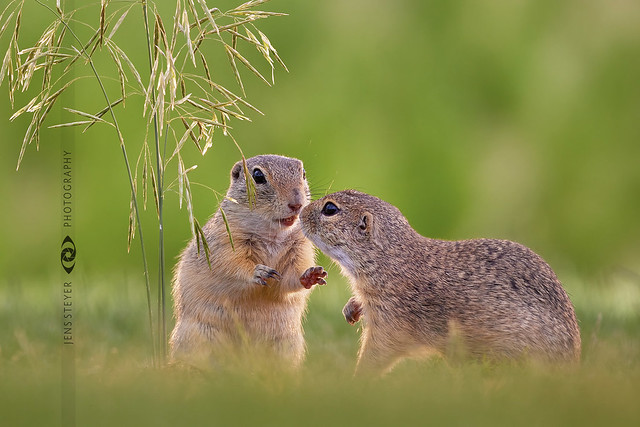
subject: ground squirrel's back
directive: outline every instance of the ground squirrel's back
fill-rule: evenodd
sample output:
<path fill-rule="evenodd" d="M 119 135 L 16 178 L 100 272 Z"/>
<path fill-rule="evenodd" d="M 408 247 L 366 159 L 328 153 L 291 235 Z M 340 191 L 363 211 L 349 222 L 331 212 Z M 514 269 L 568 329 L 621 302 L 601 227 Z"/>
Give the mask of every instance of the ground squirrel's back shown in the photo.
<path fill-rule="evenodd" d="M 453 335 L 460 340 L 466 352 L 475 357 L 508 358 L 530 358 L 547 361 L 576 361 L 580 354 L 580 337 L 573 306 L 553 271 L 537 254 L 522 245 L 509 241 L 485 239 L 458 241 L 445 241 L 426 238 L 414 231 L 397 208 L 373 196 L 349 190 L 329 195 L 308 205 L 301 215 L 303 231 L 322 251 L 340 263 L 345 275 L 351 279 L 354 296 L 343 310 L 348 321 L 354 322 L 364 315 L 365 322 L 358 365 L 360 369 L 385 370 L 400 358 L 417 353 L 427 348 L 446 354 Z"/>

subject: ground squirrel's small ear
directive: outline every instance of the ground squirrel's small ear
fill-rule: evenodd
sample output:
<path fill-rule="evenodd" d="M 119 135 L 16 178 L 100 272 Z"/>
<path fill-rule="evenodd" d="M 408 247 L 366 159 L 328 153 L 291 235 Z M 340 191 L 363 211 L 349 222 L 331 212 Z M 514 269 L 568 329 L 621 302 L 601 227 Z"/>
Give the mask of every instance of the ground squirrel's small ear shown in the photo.
<path fill-rule="evenodd" d="M 361 216 L 360 221 L 358 225 L 359 230 L 362 235 L 367 235 L 371 234 L 371 231 L 373 223 L 373 218 L 370 212 L 364 212 Z"/>
<path fill-rule="evenodd" d="M 241 162 L 237 162 L 232 169 L 231 173 L 231 177 L 233 181 L 236 181 L 240 176 L 242 169 L 242 164 Z"/>

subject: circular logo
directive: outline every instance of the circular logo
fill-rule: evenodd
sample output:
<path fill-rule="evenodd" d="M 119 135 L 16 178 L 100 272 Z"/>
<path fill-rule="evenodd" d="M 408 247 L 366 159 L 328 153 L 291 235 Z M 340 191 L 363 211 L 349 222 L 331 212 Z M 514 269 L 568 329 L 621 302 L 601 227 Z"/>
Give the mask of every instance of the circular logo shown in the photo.
<path fill-rule="evenodd" d="M 62 243 L 61 258 L 61 262 L 63 269 L 69 274 L 73 269 L 75 265 L 76 247 L 72 239 L 68 236 L 66 236 Z"/>

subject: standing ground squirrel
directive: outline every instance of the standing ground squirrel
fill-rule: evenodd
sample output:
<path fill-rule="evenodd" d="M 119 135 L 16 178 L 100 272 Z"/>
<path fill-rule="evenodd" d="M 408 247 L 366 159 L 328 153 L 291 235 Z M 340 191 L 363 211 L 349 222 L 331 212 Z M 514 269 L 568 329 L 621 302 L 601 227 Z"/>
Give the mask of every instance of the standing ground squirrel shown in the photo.
<path fill-rule="evenodd" d="M 246 160 L 247 170 L 255 185 L 255 201 L 249 201 L 242 161 L 236 162 L 231 171 L 231 182 L 226 196 L 216 213 L 203 228 L 210 251 L 210 267 L 202 247 L 193 239 L 182 253 L 176 268 L 173 286 L 174 308 L 176 324 L 171 336 L 171 359 L 204 368 L 236 362 L 237 357 L 258 357 L 263 360 L 274 357 L 288 367 L 299 365 L 305 354 L 302 319 L 312 284 L 323 284 L 327 273 L 320 267 L 314 267 L 315 256 L 312 244 L 301 233 L 298 217 L 300 211 L 309 201 L 309 190 L 302 162 L 296 159 L 273 155 L 261 155 Z M 225 215 L 233 241 L 232 247 L 221 210 Z"/>
<path fill-rule="evenodd" d="M 436 240 L 424 237 L 416 232 L 397 208 L 375 197 L 351 190 L 328 195 L 311 203 L 302 210 L 301 217 L 303 233 L 320 249 L 340 264 L 343 274 L 350 279 L 354 295 L 345 306 L 343 312 L 347 321 L 354 324 L 362 315 L 364 322 L 356 372 L 386 372 L 402 357 L 416 355 L 425 350 L 446 354 L 454 336 L 469 356 L 476 358 L 529 358 L 545 362 L 574 362 L 580 358 L 581 341 L 573 306 L 553 271 L 542 258 L 526 247 L 510 241 L 485 239 L 454 241 Z"/>

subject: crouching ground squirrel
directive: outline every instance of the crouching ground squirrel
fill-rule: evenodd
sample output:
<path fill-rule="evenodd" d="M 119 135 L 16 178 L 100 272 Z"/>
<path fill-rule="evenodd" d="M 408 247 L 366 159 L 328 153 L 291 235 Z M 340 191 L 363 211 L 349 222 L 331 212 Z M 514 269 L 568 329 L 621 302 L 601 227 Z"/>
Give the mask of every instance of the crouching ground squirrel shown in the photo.
<path fill-rule="evenodd" d="M 175 272 L 173 286 L 174 308 L 176 323 L 170 340 L 171 360 L 208 369 L 254 357 L 264 360 L 273 357 L 284 366 L 295 367 L 303 360 L 305 348 L 303 336 L 302 319 L 312 284 L 325 284 L 326 272 L 320 267 L 314 267 L 315 257 L 313 246 L 301 233 L 298 217 L 301 209 L 309 200 L 309 189 L 302 162 L 296 159 L 273 155 L 261 155 L 245 160 L 248 173 L 255 186 L 255 201 L 249 201 L 242 160 L 231 169 L 230 187 L 219 209 L 203 228 L 210 251 L 210 266 L 205 256 L 201 241 L 199 249 L 194 238 L 181 254 Z M 233 241 L 232 247 L 221 210 L 224 212 Z"/>
<path fill-rule="evenodd" d="M 474 358 L 539 360 L 545 362 L 574 362 L 580 358 L 581 342 L 573 306 L 553 271 L 542 258 L 526 247 L 510 241 L 484 239 L 457 241 L 436 240 L 424 237 L 416 232 L 397 208 L 375 197 L 351 190 L 328 195 L 311 203 L 302 210 L 301 219 L 303 233 L 320 249 L 340 264 L 343 274 L 350 279 L 354 295 L 343 309 L 346 320 L 353 324 L 362 316 L 364 321 L 356 372 L 386 372 L 402 357 L 417 355 L 428 349 L 446 355 L 454 334 L 466 354 Z"/>

